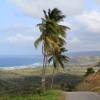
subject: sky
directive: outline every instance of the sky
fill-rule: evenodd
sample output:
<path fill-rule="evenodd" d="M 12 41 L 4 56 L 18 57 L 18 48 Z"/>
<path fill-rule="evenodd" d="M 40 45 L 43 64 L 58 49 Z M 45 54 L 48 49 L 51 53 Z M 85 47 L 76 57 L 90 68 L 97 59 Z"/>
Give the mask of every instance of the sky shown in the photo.
<path fill-rule="evenodd" d="M 71 29 L 71 30 L 66 32 L 67 34 L 66 41 L 67 43 L 66 48 L 67 48 L 69 52 L 73 52 L 90 51 L 100 51 L 100 0 L 0 0 L 0 55 L 34 55 L 41 54 L 41 45 L 37 50 L 34 46 L 34 42 L 39 36 L 41 34 L 37 26 L 37 24 L 41 22 L 41 18 L 43 15 L 43 9 L 48 10 L 49 8 L 52 9 L 56 7 L 57 8 L 61 10 L 66 16 L 65 20 L 64 20 L 61 24 L 69 26 Z"/>

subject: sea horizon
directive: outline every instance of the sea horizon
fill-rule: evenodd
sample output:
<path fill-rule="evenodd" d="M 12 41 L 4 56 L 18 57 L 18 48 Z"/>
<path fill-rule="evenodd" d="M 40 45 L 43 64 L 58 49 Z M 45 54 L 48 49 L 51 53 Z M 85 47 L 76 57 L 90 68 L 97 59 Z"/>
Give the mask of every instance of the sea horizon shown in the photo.
<path fill-rule="evenodd" d="M 33 68 L 38 66 L 42 66 L 42 61 L 43 55 L 38 55 L 40 54 L 36 55 L 4 55 L 0 56 L 0 69 L 10 69 L 25 68 Z M 65 54 L 68 55 L 70 57 L 75 57 L 82 56 L 80 57 L 89 56 L 100 56 L 100 51 L 88 51 L 86 52 L 72 52 Z"/>

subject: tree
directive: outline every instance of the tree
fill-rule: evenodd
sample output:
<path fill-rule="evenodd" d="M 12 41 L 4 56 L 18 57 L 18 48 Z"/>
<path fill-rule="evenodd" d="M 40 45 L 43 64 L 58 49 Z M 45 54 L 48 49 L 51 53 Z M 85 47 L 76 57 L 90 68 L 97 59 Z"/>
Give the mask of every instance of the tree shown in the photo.
<path fill-rule="evenodd" d="M 55 50 L 52 55 L 48 60 L 49 64 L 51 62 L 53 62 L 53 68 L 54 66 L 53 70 L 51 84 L 51 89 L 53 87 L 54 79 L 54 70 L 61 66 L 61 68 L 65 69 L 64 68 L 64 63 L 68 62 L 69 61 L 69 57 L 68 57 L 65 55 L 64 54 L 65 51 L 68 51 L 63 47 L 59 49 L 61 50 L 59 51 L 57 51 Z"/>
<path fill-rule="evenodd" d="M 87 76 L 96 72 L 94 70 L 93 68 L 87 68 L 87 73 L 86 71 L 85 76 Z"/>
<path fill-rule="evenodd" d="M 59 45 L 59 49 L 57 49 L 54 47 L 52 48 L 50 58 L 49 56 L 48 62 L 50 62 L 48 63 L 53 62 L 53 68 L 54 66 L 52 76 L 51 87 L 52 89 L 54 77 L 54 70 L 60 65 L 63 69 L 64 67 L 64 63 L 62 62 L 67 61 L 68 61 L 69 58 L 66 56 L 61 53 L 63 53 L 67 50 L 63 47 L 66 42 L 65 43 L 66 31 L 67 29 L 71 29 L 67 26 L 60 25 L 58 24 L 58 29 L 60 30 L 56 31 L 60 33 L 58 36 Z M 65 17 L 65 15 L 63 15 L 61 11 L 56 8 L 54 8 L 51 12 L 50 8 L 48 12 L 48 16 L 52 21 L 53 19 L 56 23 L 59 23 L 61 20 L 62 22 Z"/>
<path fill-rule="evenodd" d="M 42 78 L 42 87 L 45 92 L 45 72 L 48 60 L 48 57 L 52 55 L 55 50 L 58 51 L 60 50 L 61 45 L 65 43 L 65 40 L 64 39 L 66 34 L 66 30 L 70 28 L 59 24 L 60 21 L 64 19 L 62 18 L 66 18 L 65 17 L 61 12 L 61 11 L 56 8 L 55 8 L 51 10 L 49 9 L 47 13 L 44 9 L 43 11 L 44 13 L 44 17 L 40 19 L 43 20 L 41 21 L 43 22 L 37 25 L 39 28 L 41 33 L 40 37 L 36 40 L 34 44 L 36 48 L 42 41 L 42 49 L 43 59 L 43 63 Z"/>

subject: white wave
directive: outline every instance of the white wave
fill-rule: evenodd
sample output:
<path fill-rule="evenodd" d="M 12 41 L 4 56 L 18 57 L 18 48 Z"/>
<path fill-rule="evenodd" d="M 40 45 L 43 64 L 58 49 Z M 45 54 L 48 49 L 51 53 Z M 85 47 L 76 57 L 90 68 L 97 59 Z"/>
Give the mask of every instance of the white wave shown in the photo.
<path fill-rule="evenodd" d="M 0 67 L 0 69 L 5 70 L 9 70 L 20 69 L 29 68 L 33 68 L 42 66 L 42 63 L 34 63 L 34 64 L 22 66 L 17 66 L 9 67 L 11 66 L 7 67 Z"/>

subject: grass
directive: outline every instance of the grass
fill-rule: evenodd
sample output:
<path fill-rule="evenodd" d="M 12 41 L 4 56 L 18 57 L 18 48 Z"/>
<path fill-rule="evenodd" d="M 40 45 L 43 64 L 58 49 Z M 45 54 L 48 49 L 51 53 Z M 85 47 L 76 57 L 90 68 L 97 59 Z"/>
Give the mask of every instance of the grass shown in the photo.
<path fill-rule="evenodd" d="M 1 95 L 0 100 L 60 100 L 61 96 L 61 92 L 56 90 L 50 90 L 45 93 L 40 95 L 34 94 L 27 95 L 23 96 L 2 96 Z"/>
<path fill-rule="evenodd" d="M 28 90 L 29 92 L 35 89 L 33 88 L 36 87 L 37 87 L 41 85 L 41 69 L 43 68 L 39 67 L 37 68 L 27 68 L 23 69 L 9 70 L 0 70 L 0 94 L 4 93 L 8 93 L 9 91 L 14 93 L 15 91 L 15 93 L 19 91 L 23 92 L 24 89 L 24 91 Z M 66 67 L 64 71 L 60 69 L 55 71 L 54 86 L 55 87 L 56 87 L 60 88 L 61 84 L 67 85 L 66 84 L 68 83 L 73 85 L 74 84 L 76 85 L 82 78 L 85 73 L 87 69 L 87 67 L 83 66 L 85 67 L 78 67 L 80 66 L 75 67 L 75 66 L 76 65 L 72 66 L 73 65 Z M 50 67 L 48 67 L 46 71 L 47 79 L 46 77 L 47 81 L 47 87 L 50 87 L 51 80 L 52 68 Z M 95 70 L 99 69 L 95 67 Z"/>
<path fill-rule="evenodd" d="M 92 91 L 97 92 L 99 92 L 100 94 L 100 85 L 99 87 L 93 88 Z"/>
<path fill-rule="evenodd" d="M 10 70 L 0 70 L 0 76 L 5 78 L 8 77 L 10 78 L 11 76 L 11 78 L 23 76 L 37 75 L 41 75 L 41 73 L 42 67 L 39 67 L 35 68 L 26 68 L 22 69 Z M 63 70 L 60 68 L 54 72 L 56 73 L 61 72 L 73 75 L 80 75 L 78 76 L 83 75 L 84 75 L 88 67 L 89 66 L 85 66 L 81 67 L 77 65 L 66 65 L 65 70 Z M 46 75 L 48 75 L 52 74 L 52 69 L 53 71 L 52 67 L 47 67 L 46 71 Z M 94 69 L 96 72 L 99 68 L 98 67 L 94 67 Z"/>
<path fill-rule="evenodd" d="M 0 70 L 0 95 L 14 94 L 15 95 L 31 94 L 33 93 L 34 95 L 37 90 L 37 88 L 40 88 L 41 84 L 41 69 L 43 68 L 39 67 L 37 68 L 27 68 L 23 69 L 9 70 Z M 72 90 L 70 91 L 74 90 L 74 89 L 79 82 L 83 79 L 83 75 L 84 75 L 88 67 L 78 67 L 80 66 L 75 67 L 75 64 L 74 66 L 70 66 L 66 67 L 64 71 L 60 69 L 55 71 L 54 83 L 53 88 L 56 89 L 61 89 L 67 91 Z M 49 89 L 51 84 L 51 80 L 52 68 L 50 67 L 48 67 L 46 71 L 46 85 L 47 89 Z M 18 98 L 24 98 L 24 99 L 21 100 L 26 100 L 24 97 L 19 96 Z M 29 100 L 31 100 L 32 97 L 33 99 L 33 95 L 31 95 Z M 95 71 L 99 69 L 98 68 L 94 67 Z M 1 99 L 0 97 L 0 100 L 8 100 L 6 99 Z M 16 100 L 20 100 L 21 99 L 14 99 Z M 10 97 L 6 97 L 4 98 L 8 98 Z M 15 98 L 17 98 L 16 96 Z M 11 100 L 13 100 L 12 98 Z M 36 100 L 38 100 L 37 98 Z M 34 96 L 35 98 L 35 95 Z"/>

